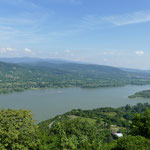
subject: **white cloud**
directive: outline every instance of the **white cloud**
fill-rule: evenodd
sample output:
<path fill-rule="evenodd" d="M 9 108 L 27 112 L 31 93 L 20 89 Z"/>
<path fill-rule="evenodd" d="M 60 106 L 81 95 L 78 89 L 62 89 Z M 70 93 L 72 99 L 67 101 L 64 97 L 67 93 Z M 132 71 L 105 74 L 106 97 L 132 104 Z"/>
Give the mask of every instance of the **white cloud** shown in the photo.
<path fill-rule="evenodd" d="M 135 24 L 150 22 L 150 11 L 141 11 L 137 12 L 134 12 L 126 14 L 117 15 L 109 16 L 102 16 L 92 15 L 88 15 L 84 17 L 83 18 L 81 23 L 79 27 L 82 29 L 89 29 L 93 30 L 97 29 L 101 29 L 109 27 L 113 25 L 114 26 L 121 26 Z"/>
<path fill-rule="evenodd" d="M 6 48 L 6 50 L 11 52 L 16 50 L 12 48 Z"/>
<path fill-rule="evenodd" d="M 27 53 L 31 53 L 32 52 L 31 49 L 27 48 L 26 48 L 23 50 Z"/>
<path fill-rule="evenodd" d="M 110 23 L 111 23 L 116 26 L 120 26 L 132 24 L 142 23 L 146 22 L 150 22 L 150 11 L 139 11 L 141 12 L 136 12 L 122 15 L 112 16 L 105 17 L 103 18 L 104 20 L 109 22 Z"/>
<path fill-rule="evenodd" d="M 71 50 L 65 50 L 65 53 L 71 53 Z"/>
<path fill-rule="evenodd" d="M 136 51 L 136 55 L 141 56 L 144 54 L 144 51 L 140 50 L 138 51 Z"/>
<path fill-rule="evenodd" d="M 15 49 L 11 48 L 0 48 L 0 53 L 15 52 Z"/>

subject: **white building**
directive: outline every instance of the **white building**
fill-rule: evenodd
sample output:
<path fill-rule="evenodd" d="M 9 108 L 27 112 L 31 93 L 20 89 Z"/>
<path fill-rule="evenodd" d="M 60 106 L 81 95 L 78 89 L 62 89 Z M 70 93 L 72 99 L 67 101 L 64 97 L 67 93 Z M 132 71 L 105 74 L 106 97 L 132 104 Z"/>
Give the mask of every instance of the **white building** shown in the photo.
<path fill-rule="evenodd" d="M 121 133 L 112 133 L 112 135 L 115 135 L 120 138 L 121 137 L 123 137 L 123 134 Z"/>

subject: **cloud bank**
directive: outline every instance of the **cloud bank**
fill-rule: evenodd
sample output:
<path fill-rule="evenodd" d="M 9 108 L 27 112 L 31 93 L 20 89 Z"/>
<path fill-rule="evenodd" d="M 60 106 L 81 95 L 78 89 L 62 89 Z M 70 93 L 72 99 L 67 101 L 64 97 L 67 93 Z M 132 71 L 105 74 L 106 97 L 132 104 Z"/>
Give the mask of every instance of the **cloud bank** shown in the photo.
<path fill-rule="evenodd" d="M 136 55 L 140 56 L 144 55 L 144 51 L 140 50 L 138 51 L 136 51 Z"/>

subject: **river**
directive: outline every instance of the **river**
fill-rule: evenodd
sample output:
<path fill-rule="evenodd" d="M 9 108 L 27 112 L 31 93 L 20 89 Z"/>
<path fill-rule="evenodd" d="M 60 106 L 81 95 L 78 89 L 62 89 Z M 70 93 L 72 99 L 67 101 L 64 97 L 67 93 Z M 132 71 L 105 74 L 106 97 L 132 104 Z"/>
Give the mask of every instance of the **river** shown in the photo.
<path fill-rule="evenodd" d="M 57 115 L 62 114 L 73 109 L 90 109 L 102 107 L 117 107 L 124 106 L 127 104 L 133 105 L 139 102 L 150 102 L 150 100 L 146 99 L 139 98 L 133 99 L 129 99 L 128 96 L 140 91 L 150 89 L 150 85 L 139 86 L 133 85 L 129 85 L 121 87 L 90 89 L 73 88 L 55 89 L 44 89 L 35 91 L 31 90 L 23 92 L 12 93 L 10 94 L 0 95 L 0 107 L 6 108 L 17 109 L 27 109 L 31 110 L 34 115 L 34 119 L 35 119 L 39 122 L 53 117 Z"/>

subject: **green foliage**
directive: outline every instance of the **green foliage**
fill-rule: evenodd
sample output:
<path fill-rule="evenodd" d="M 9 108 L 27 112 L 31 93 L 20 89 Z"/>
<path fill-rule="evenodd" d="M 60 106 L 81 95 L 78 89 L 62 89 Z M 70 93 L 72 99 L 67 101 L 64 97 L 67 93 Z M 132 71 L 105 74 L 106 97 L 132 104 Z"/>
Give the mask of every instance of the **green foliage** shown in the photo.
<path fill-rule="evenodd" d="M 0 149 L 5 150 L 25 150 L 32 149 L 30 150 L 38 149 L 39 141 L 37 135 L 37 126 L 35 125 L 31 115 L 30 111 L 24 110 L 15 110 L 7 109 L 9 110 L 2 109 L 0 112 Z"/>
<path fill-rule="evenodd" d="M 150 110 L 146 107 L 150 107 L 148 103 L 142 104 L 140 103 L 135 106 L 126 105 L 125 107 L 116 108 L 112 108 L 108 107 L 91 110 L 72 110 L 72 111 L 40 123 L 39 128 L 35 125 L 31 115 L 30 111 L 24 110 L 15 110 L 7 109 L 9 110 L 2 109 L 0 112 L 0 149 L 5 150 L 39 150 L 56 150 L 60 149 L 65 150 L 120 150 L 150 150 Z M 111 134 L 113 128 L 118 128 L 117 131 L 123 133 L 124 137 L 120 138 L 114 138 Z M 122 120 L 128 125 L 122 124 Z M 135 115 L 136 111 L 139 113 Z M 115 122 L 118 125 L 114 125 Z"/>
<path fill-rule="evenodd" d="M 121 138 L 120 139 L 116 141 L 118 142 L 113 145 L 112 146 L 111 150 L 149 150 L 150 148 L 150 140 L 140 136 L 129 136 Z"/>
<path fill-rule="evenodd" d="M 69 150 L 76 149 L 86 150 L 91 149 L 100 149 L 102 146 L 102 142 L 104 138 L 104 133 L 98 128 L 94 125 L 89 123 L 89 122 L 76 118 L 78 119 L 71 119 L 63 120 L 59 122 L 55 122 L 53 125 L 49 130 L 47 136 L 47 141 L 46 143 L 42 143 L 43 147 L 44 147 L 48 148 L 44 145 L 48 145 L 49 148 L 54 149 L 65 149 Z"/>
<path fill-rule="evenodd" d="M 41 135 L 45 135 L 40 139 L 43 141 L 42 146 L 46 149 L 85 149 L 90 150 L 94 149 L 107 150 L 149 150 L 150 145 L 148 144 L 150 143 L 148 139 L 145 139 L 148 137 L 150 124 L 149 123 L 149 110 L 144 111 L 147 107 L 150 108 L 150 104 L 147 103 L 143 104 L 139 103 L 134 106 L 126 105 L 125 107 L 115 108 L 105 107 L 107 108 L 101 108 L 90 110 L 73 110 L 65 114 L 46 121 L 40 123 L 39 128 L 41 132 Z M 114 129 L 114 128 L 119 132 L 123 133 L 124 137 L 120 139 L 112 137 L 111 133 Z M 54 123 L 50 129 L 48 124 Z M 143 125 L 139 128 L 135 127 L 135 125 Z M 140 120 L 135 117 L 141 115 Z M 139 114 L 135 116 L 138 111 Z M 132 133 L 133 136 L 128 135 Z M 94 119 L 96 121 L 90 121 Z M 132 120 L 133 116 L 135 118 Z M 81 143 L 84 141 L 86 143 Z M 133 126 L 134 124 L 134 128 L 132 128 Z"/>
<path fill-rule="evenodd" d="M 22 91 L 29 89 L 48 88 L 55 88 L 74 87 L 89 88 L 112 87 L 123 86 L 129 84 L 149 84 L 150 82 L 150 81 L 149 77 L 142 75 L 138 75 L 131 73 L 123 71 L 117 68 L 107 66 L 93 65 L 84 64 L 64 63 L 60 64 L 46 63 L 42 62 L 37 64 L 32 65 L 14 64 L 9 64 L 0 62 L 0 93 L 6 93 Z"/>
<path fill-rule="evenodd" d="M 134 135 L 139 135 L 143 136 L 147 138 L 150 138 L 150 110 L 147 108 L 145 112 L 142 114 L 135 114 L 137 115 L 133 118 L 131 126 L 131 133 Z"/>
<path fill-rule="evenodd" d="M 75 109 L 70 112 L 66 113 L 69 115 L 73 115 L 88 118 L 94 119 L 98 120 L 95 122 L 103 124 L 104 123 L 109 124 L 116 125 L 120 127 L 129 127 L 129 123 L 132 119 L 136 112 L 137 113 L 143 113 L 147 107 L 150 108 L 150 104 L 146 103 L 145 104 L 139 103 L 137 105 L 133 106 L 127 105 L 124 107 L 116 108 L 112 108 L 108 107 L 95 109 L 91 110 L 80 110 L 82 109 L 75 110 Z"/>
<path fill-rule="evenodd" d="M 129 98 L 138 98 L 136 97 L 143 98 L 150 98 L 150 90 L 143 90 L 145 91 L 138 92 L 133 95 L 129 96 Z"/>

